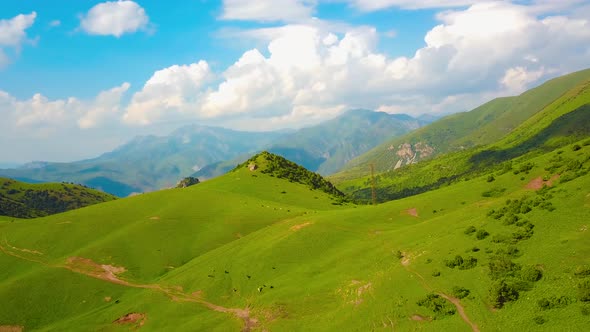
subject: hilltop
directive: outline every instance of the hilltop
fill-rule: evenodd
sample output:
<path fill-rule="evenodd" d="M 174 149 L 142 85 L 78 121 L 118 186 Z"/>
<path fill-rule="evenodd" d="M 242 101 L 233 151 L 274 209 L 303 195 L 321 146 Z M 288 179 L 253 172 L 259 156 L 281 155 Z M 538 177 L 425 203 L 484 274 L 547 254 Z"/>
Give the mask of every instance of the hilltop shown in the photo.
<path fill-rule="evenodd" d="M 29 184 L 6 178 L 0 178 L 0 215 L 22 218 L 32 218 L 45 216 L 79 208 L 90 205 L 115 200 L 114 196 L 79 185 L 62 183 L 44 184 Z"/>

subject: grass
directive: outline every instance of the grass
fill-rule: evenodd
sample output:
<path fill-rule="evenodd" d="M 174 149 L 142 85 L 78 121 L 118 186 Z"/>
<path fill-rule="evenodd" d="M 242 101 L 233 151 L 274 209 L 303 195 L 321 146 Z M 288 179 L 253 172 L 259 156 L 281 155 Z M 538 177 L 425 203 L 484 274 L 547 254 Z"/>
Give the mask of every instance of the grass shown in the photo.
<path fill-rule="evenodd" d="M 585 160 L 581 167 L 587 169 L 590 147 L 581 143 L 578 151 L 572 145 L 521 162 L 535 164 L 528 174 L 508 172 L 494 175 L 495 181 L 489 182 L 486 174 L 419 195 L 374 206 L 333 205 L 334 198 L 320 191 L 311 191 L 307 186 L 243 169 L 188 188 L 166 190 L 101 204 L 52 216 L 31 220 L 0 221 L 0 244 L 11 252 L 46 264 L 36 263 L 0 253 L 0 325 L 21 325 L 28 329 L 63 330 L 109 330 L 128 329 L 111 322 L 131 312 L 145 313 L 148 318 L 141 330 L 240 330 L 245 323 L 231 314 L 213 310 L 202 304 L 173 299 L 157 288 L 144 289 L 115 284 L 64 269 L 68 256 L 89 258 L 98 263 L 126 267 L 120 278 L 135 284 L 158 285 L 164 289 L 181 286 L 180 298 L 201 299 L 226 308 L 249 308 L 249 315 L 258 319 L 257 329 L 294 331 L 315 330 L 331 331 L 342 330 L 471 330 L 458 314 L 440 315 L 418 302 L 433 293 L 451 295 L 459 286 L 470 291 L 460 302 L 470 319 L 482 330 L 582 330 L 588 323 L 588 317 L 582 314 L 583 302 L 577 299 L 576 285 L 587 276 L 576 276 L 577 267 L 590 264 L 587 230 L 590 213 L 590 177 L 582 175 L 563 182 L 556 180 L 552 189 L 538 193 L 525 187 L 531 180 L 555 174 L 546 170 L 556 163 L 557 158 Z M 493 282 L 489 275 L 488 263 L 499 250 L 507 250 L 514 245 L 519 251 L 509 259 L 522 266 L 539 266 L 543 277 L 520 292 L 519 299 L 494 311 L 488 294 Z M 534 225 L 532 237 L 514 244 L 497 243 L 492 240 L 497 234 L 511 234 L 522 226 L 508 225 L 488 215 L 488 211 L 502 209 L 508 199 L 534 198 L 543 194 L 551 203 L 555 211 L 536 207 L 522 215 Z M 571 298 L 572 302 L 565 306 L 541 311 L 536 302 L 550 296 Z M 444 262 L 457 256 L 477 258 L 477 265 L 469 269 L 449 268 Z M 469 226 L 488 231 L 491 235 L 478 241 L 474 232 L 464 233 Z M 493 188 L 504 188 L 501 194 L 489 197 L 481 195 Z M 10 247 L 43 252 L 36 254 L 15 250 Z M 421 316 L 425 321 L 411 320 Z"/>

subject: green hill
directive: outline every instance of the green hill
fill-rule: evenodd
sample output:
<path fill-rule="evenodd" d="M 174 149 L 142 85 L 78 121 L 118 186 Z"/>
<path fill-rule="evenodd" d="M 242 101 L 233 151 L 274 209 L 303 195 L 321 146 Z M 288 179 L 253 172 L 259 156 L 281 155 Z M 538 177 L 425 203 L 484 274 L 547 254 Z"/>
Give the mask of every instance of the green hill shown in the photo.
<path fill-rule="evenodd" d="M 525 158 L 529 155 L 541 154 L 590 136 L 590 78 L 568 90 L 536 112 L 509 133 L 489 144 L 444 154 L 429 160 L 380 173 L 375 177 L 378 201 L 386 201 L 425 192 L 447 184 L 495 170 L 512 171 L 511 161 Z M 329 177 L 343 190 L 357 200 L 366 201 L 371 200 L 372 190 L 372 183 L 368 165 Z M 561 78 L 545 84 L 541 87 L 562 82 Z M 536 88 L 522 96 L 538 92 Z M 445 120 L 441 120 L 436 126 L 445 125 Z M 361 158 L 371 158 L 370 154 Z M 364 168 L 364 174 L 359 173 Z M 452 132 L 453 127 L 447 129 Z M 578 73 L 590 73 L 589 71 Z"/>
<path fill-rule="evenodd" d="M 112 200 L 116 198 L 114 196 L 78 185 L 62 183 L 44 184 L 29 184 L 6 178 L 0 178 L 0 216 L 5 216 L 23 218 L 34 218 L 58 213 Z"/>
<path fill-rule="evenodd" d="M 469 112 L 454 114 L 421 128 L 401 137 L 392 139 L 351 161 L 343 171 L 331 177 L 337 182 L 360 177 L 367 174 L 369 164 L 373 163 L 377 171 L 381 172 L 395 169 L 450 152 L 456 152 L 493 143 L 504 137 L 539 112 L 568 92 L 590 81 L 590 69 L 577 72 L 553 79 L 516 97 L 508 97 L 495 99 Z"/>
<path fill-rule="evenodd" d="M 514 169 L 528 168 L 527 172 L 493 172 L 416 196 L 374 206 L 334 205 L 334 196 L 276 176 L 278 171 L 264 154 L 256 157 L 257 167 L 253 172 L 249 164 L 221 177 L 187 188 L 171 189 L 113 201 L 34 220 L 0 221 L 0 325 L 51 331 L 125 330 L 228 331 L 250 330 L 261 331 L 422 330 L 426 331 L 583 330 L 590 321 L 590 247 L 586 238 L 590 213 L 590 148 L 581 141 L 512 164 Z"/>

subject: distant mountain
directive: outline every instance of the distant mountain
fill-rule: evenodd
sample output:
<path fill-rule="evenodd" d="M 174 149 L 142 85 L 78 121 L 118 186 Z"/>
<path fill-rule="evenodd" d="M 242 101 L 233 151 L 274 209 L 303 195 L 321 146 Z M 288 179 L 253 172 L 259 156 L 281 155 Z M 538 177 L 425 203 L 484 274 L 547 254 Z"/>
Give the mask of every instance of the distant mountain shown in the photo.
<path fill-rule="evenodd" d="M 335 118 L 312 127 L 304 128 L 280 138 L 266 149 L 270 152 L 279 155 L 295 162 L 312 171 L 325 175 L 333 173 L 341 169 L 346 163 L 388 139 L 402 135 L 418 128 L 430 122 L 430 118 L 421 120 L 402 114 L 390 114 L 365 110 L 351 110 Z M 204 179 L 215 177 L 225 173 L 248 158 L 247 154 L 232 160 L 219 162 L 206 166 L 192 175 Z"/>
<path fill-rule="evenodd" d="M 182 178 L 190 175 L 204 166 L 218 161 L 231 159 L 244 153 L 254 153 L 285 134 L 281 132 L 243 132 L 220 128 L 191 125 L 179 129 L 168 136 L 144 136 L 136 138 L 116 149 L 97 158 L 69 163 L 34 162 L 16 169 L 0 170 L 0 175 L 18 179 L 26 182 L 53 181 L 62 181 L 80 183 L 122 197 L 138 192 L 150 191 L 173 186 Z"/>
<path fill-rule="evenodd" d="M 78 185 L 61 183 L 31 184 L 21 182 L 6 178 L 0 178 L 0 216 L 7 216 L 21 218 L 32 218 L 50 215 L 86 206 L 113 200 L 115 197 L 101 192 Z"/>
<path fill-rule="evenodd" d="M 386 171 L 396 169 L 425 159 L 429 159 L 441 154 L 460 151 L 492 143 L 507 135 L 524 122 L 572 89 L 590 79 L 590 69 L 555 78 L 518 96 L 499 98 L 493 100 L 468 112 L 454 114 L 441 119 L 404 136 L 393 138 L 348 163 L 343 171 L 333 177 L 339 181 L 356 177 L 366 174 L 369 164 L 374 164 L 377 171 Z"/>

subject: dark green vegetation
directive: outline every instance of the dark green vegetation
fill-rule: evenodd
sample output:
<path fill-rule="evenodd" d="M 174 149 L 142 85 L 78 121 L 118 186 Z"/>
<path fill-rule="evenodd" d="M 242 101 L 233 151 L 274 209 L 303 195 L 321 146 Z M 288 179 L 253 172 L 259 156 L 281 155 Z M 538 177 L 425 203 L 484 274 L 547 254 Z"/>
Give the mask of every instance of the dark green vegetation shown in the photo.
<path fill-rule="evenodd" d="M 176 185 L 176 188 L 184 188 L 192 186 L 200 183 L 199 179 L 194 177 L 187 177 L 183 179 Z"/>
<path fill-rule="evenodd" d="M 573 126 L 512 158 L 468 173 L 462 173 L 480 152 L 510 150 L 542 132 L 561 117 L 580 108 L 581 94 L 571 94 L 560 106 L 552 104 L 495 143 L 402 168 L 409 178 L 423 176 L 428 169 L 434 178 L 444 169 L 431 166 L 448 157 L 448 176 L 459 175 L 432 190 L 374 206 L 347 204 L 328 182 L 290 162 L 269 153 L 261 153 L 226 175 L 187 188 L 163 190 L 31 220 L 0 218 L 0 325 L 22 326 L 25 330 L 74 331 L 102 330 L 181 331 L 415 331 L 585 331 L 590 324 L 590 245 L 588 229 L 590 214 L 590 137 Z"/>
<path fill-rule="evenodd" d="M 483 129 L 472 128 L 482 138 L 469 149 L 467 144 L 462 150 L 441 155 L 433 159 L 381 173 L 376 177 L 377 187 L 377 197 L 380 202 L 414 195 L 438 188 L 452 183 L 487 174 L 486 179 L 491 185 L 480 194 L 484 197 L 501 197 L 505 189 L 494 180 L 497 175 L 509 172 L 526 176 L 535 165 L 521 161 L 570 144 L 590 135 L 590 69 L 552 80 L 517 97 L 511 102 L 513 107 L 501 112 L 493 112 L 499 117 L 490 123 L 496 128 L 515 128 L 505 132 Z M 342 190 L 358 200 L 369 201 L 371 197 L 371 180 L 368 165 L 363 165 L 330 177 Z M 418 133 L 455 132 L 460 126 L 446 118 L 399 139 L 409 139 Z M 472 124 L 468 120 L 475 115 L 481 116 L 482 107 L 469 112 L 454 116 L 449 119 L 462 119 L 468 124 Z M 368 161 L 374 159 L 376 166 L 383 165 L 375 154 L 377 149 L 358 159 Z M 435 136 L 432 142 L 446 142 L 444 137 Z M 363 171 L 364 175 L 359 178 L 349 178 Z M 462 134 L 456 137 L 463 137 L 466 133 L 458 131 Z M 496 123 L 497 119 L 502 119 L 503 123 Z M 508 125 L 510 119 L 512 124 Z"/>
<path fill-rule="evenodd" d="M 61 183 L 47 184 L 29 184 L 5 178 L 0 178 L 0 216 L 7 216 L 21 218 L 32 218 L 50 215 L 79 208 L 90 205 L 109 201 L 115 199 L 113 196 L 78 185 Z"/>

